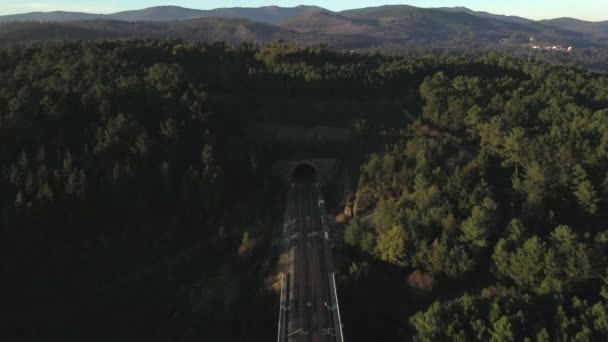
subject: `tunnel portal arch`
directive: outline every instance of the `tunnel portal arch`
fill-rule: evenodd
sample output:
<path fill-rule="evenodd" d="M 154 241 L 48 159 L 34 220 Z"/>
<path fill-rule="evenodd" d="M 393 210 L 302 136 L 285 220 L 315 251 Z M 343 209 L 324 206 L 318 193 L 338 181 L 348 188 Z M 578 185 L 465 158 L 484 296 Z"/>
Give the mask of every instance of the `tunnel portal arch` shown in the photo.
<path fill-rule="evenodd" d="M 302 164 L 306 164 L 312 167 L 316 174 L 316 181 L 320 186 L 324 186 L 335 180 L 340 175 L 342 168 L 342 161 L 339 159 L 293 159 L 289 160 L 284 160 L 275 162 L 272 167 L 272 171 L 275 176 L 283 181 L 285 185 L 289 185 L 291 182 L 292 175 L 296 168 Z"/>
<path fill-rule="evenodd" d="M 305 162 L 301 162 L 293 167 L 290 171 L 289 176 L 289 182 L 309 181 L 315 183 L 319 182 L 319 175 L 318 171 L 315 166 L 309 163 Z"/>

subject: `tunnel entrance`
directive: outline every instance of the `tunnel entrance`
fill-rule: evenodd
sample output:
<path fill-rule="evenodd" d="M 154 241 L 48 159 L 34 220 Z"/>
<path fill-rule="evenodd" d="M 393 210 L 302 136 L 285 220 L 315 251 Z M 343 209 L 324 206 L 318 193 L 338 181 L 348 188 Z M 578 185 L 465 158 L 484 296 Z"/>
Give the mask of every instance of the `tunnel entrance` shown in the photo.
<path fill-rule="evenodd" d="M 295 167 L 291 173 L 290 182 L 311 182 L 316 183 L 318 180 L 317 172 L 315 168 L 311 165 L 306 163 L 302 163 Z"/>

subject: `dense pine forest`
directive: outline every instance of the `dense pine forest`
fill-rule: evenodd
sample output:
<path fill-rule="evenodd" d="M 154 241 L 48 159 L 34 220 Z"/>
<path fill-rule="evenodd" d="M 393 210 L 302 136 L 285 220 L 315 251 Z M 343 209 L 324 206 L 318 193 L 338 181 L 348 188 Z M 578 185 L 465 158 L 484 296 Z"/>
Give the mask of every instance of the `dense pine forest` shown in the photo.
<path fill-rule="evenodd" d="M 495 53 L 473 58 L 431 55 L 412 57 L 337 52 L 326 46 L 301 47 L 280 42 L 265 45 L 126 40 L 116 41 L 55 42 L 0 50 L 0 258 L 2 301 L 1 335 L 13 340 L 174 341 L 254 341 L 275 339 L 278 298 L 274 286 L 273 227 L 281 218 L 283 188 L 269 170 L 287 146 L 259 141 L 256 126 L 262 123 L 344 126 L 353 130 L 353 142 L 348 152 L 354 191 L 332 202 L 340 235 L 335 252 L 340 270 L 338 281 L 347 341 L 453 340 L 534 341 L 565 340 L 608 340 L 608 77 L 585 69 L 522 60 Z"/>
<path fill-rule="evenodd" d="M 404 298 L 393 292 L 382 296 L 383 303 L 374 303 L 378 310 L 401 297 L 401 338 L 425 341 L 449 340 L 514 341 L 598 341 L 608 339 L 608 229 L 608 78 L 580 70 L 546 65 L 534 65 L 518 61 L 489 56 L 474 62 L 450 61 L 428 75 L 418 89 L 423 107 L 415 123 L 403 129 L 402 136 L 387 153 L 373 154 L 362 168 L 357 191 L 350 203 L 354 215 L 365 219 L 354 219 L 345 230 L 345 242 L 353 247 L 354 260 L 347 270 L 356 281 L 351 290 L 363 296 L 356 282 L 367 283 L 369 293 L 378 293 L 386 284 L 369 284 L 381 269 L 397 273 L 390 280 L 401 279 L 392 291 L 410 291 Z M 388 340 L 394 338 L 379 324 L 367 338 L 381 330 Z"/>

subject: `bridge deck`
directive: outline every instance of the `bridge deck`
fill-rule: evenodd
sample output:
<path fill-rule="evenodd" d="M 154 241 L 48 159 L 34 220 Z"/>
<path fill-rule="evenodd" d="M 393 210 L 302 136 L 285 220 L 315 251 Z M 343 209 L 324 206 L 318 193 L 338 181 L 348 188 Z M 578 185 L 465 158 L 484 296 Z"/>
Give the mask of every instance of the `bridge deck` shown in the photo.
<path fill-rule="evenodd" d="M 279 332 L 279 341 L 342 341 L 338 314 L 337 301 L 332 267 L 331 254 L 327 240 L 328 235 L 322 217 L 322 207 L 319 203 L 319 196 L 315 185 L 311 182 L 300 181 L 291 185 L 288 195 L 287 211 L 284 235 L 289 247 L 290 265 L 286 270 L 289 281 L 286 295 L 282 299 L 287 301 L 283 306 L 288 308 L 288 314 L 283 316 L 286 322 L 280 323 Z M 281 325 L 285 326 L 287 331 L 281 332 Z"/>

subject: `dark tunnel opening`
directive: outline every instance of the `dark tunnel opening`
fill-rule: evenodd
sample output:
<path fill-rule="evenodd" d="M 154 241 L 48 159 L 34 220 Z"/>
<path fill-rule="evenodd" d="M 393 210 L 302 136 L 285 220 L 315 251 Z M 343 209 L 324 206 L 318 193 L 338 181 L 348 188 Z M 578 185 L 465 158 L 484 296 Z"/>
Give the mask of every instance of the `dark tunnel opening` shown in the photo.
<path fill-rule="evenodd" d="M 314 167 L 309 164 L 304 163 L 299 165 L 292 171 L 290 179 L 291 182 L 313 182 L 313 183 L 317 182 L 317 173 Z"/>

